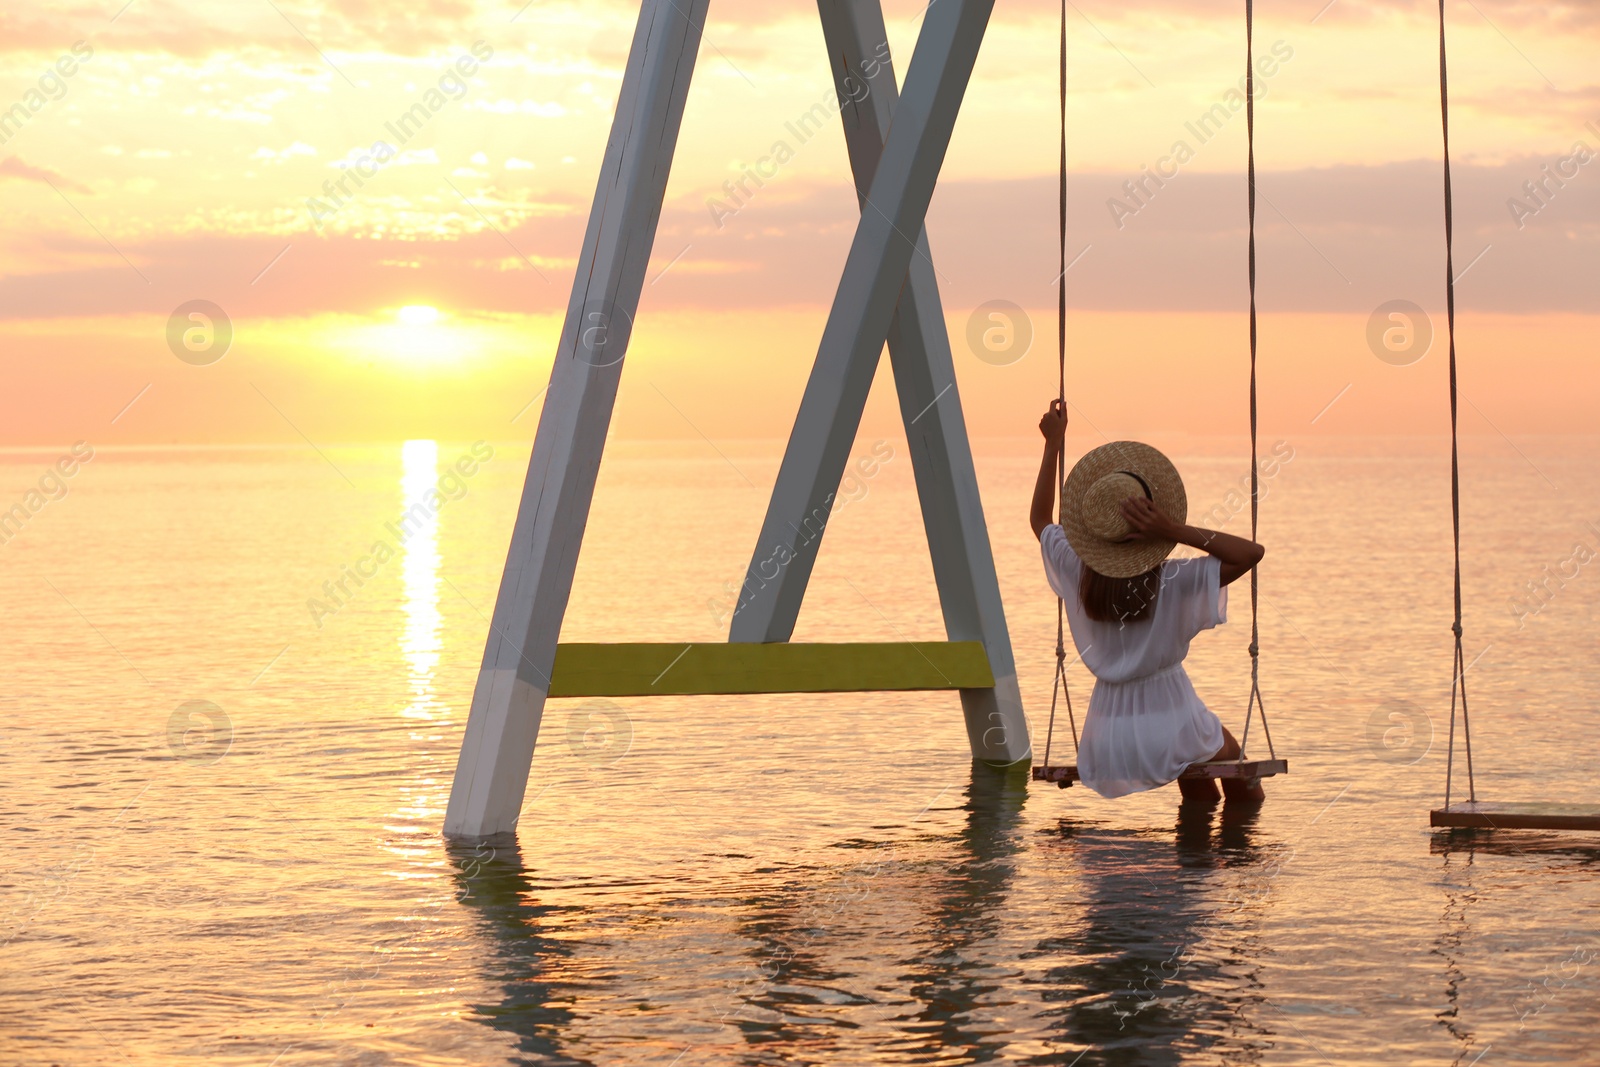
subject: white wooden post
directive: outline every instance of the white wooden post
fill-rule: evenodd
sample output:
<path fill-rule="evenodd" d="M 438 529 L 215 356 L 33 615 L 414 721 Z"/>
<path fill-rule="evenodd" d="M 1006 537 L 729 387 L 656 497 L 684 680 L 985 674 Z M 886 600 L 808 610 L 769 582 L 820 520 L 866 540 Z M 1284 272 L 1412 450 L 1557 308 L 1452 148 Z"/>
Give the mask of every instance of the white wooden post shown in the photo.
<path fill-rule="evenodd" d="M 631 328 L 655 234 L 708 0 L 644 0 L 629 56 L 508 553 L 445 818 L 446 835 L 480 837 L 514 829 L 521 808 L 559 636 Z"/>
<path fill-rule="evenodd" d="M 784 641 L 790 637 L 878 361 L 883 308 L 841 307 L 864 293 L 849 287 L 852 266 L 868 255 L 862 241 L 881 240 L 899 250 L 881 249 L 880 273 L 901 262 L 905 286 L 887 294 L 893 317 L 884 325 L 948 638 L 981 641 L 988 653 L 996 688 L 960 691 L 972 754 L 987 762 L 1009 764 L 1030 758 L 1029 735 L 963 417 L 933 264 L 922 220 L 988 13 L 943 6 L 944 23 L 966 27 L 965 53 L 946 52 L 937 79 L 959 78 L 937 124 L 927 121 L 921 136 L 938 139 L 905 174 L 900 200 L 905 221 L 888 226 L 883 198 L 895 195 L 876 181 L 898 100 L 878 0 L 818 0 L 863 218 L 800 411 L 730 632 L 731 641 Z M 924 41 L 935 46 L 932 8 L 907 80 L 907 97 L 936 87 L 912 82 L 928 69 Z M 849 315 L 859 332 L 841 352 L 836 320 Z M 774 578 L 768 572 L 773 558 L 789 560 Z M 911 135 L 896 127 L 903 152 Z M 917 233 L 914 251 L 905 236 Z"/>

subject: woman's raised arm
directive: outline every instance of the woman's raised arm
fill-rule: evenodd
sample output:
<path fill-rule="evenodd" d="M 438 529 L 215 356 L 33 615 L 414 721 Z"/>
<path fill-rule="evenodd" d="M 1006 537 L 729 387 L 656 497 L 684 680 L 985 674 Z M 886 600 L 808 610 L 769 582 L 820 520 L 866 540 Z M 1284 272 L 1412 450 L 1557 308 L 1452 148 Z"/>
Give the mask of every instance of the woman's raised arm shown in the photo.
<path fill-rule="evenodd" d="M 1030 522 L 1036 538 L 1042 537 L 1043 530 L 1054 521 L 1053 514 L 1057 486 L 1058 464 L 1068 420 L 1064 404 L 1058 399 L 1051 401 L 1049 409 L 1041 418 L 1039 428 L 1045 440 L 1043 453 L 1030 508 Z"/>
<path fill-rule="evenodd" d="M 1266 550 L 1262 545 L 1244 538 L 1214 530 L 1179 524 L 1169 518 L 1149 500 L 1143 497 L 1130 497 L 1120 506 L 1123 517 L 1136 532 L 1135 536 L 1147 539 L 1171 540 L 1202 550 L 1217 558 L 1221 564 L 1220 582 L 1226 586 L 1250 572 L 1264 556 Z"/>

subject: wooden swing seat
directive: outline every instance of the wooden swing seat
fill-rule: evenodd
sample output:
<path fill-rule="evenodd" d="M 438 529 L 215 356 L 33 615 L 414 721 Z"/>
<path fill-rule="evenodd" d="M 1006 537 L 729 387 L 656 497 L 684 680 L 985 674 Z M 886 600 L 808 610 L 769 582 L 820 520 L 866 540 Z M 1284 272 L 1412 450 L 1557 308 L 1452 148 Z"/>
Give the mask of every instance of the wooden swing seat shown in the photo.
<path fill-rule="evenodd" d="M 1600 831 L 1600 805 L 1539 802 L 1460 802 L 1431 812 L 1430 824 L 1435 827 L 1503 829 L 1566 830 Z"/>
<path fill-rule="evenodd" d="M 1183 779 L 1225 779 L 1270 777 L 1288 772 L 1288 763 L 1286 759 L 1240 760 L 1219 761 L 1192 765 L 1179 776 Z M 1080 779 L 1077 767 L 1073 765 L 1033 766 L 1032 775 L 1033 781 L 1052 782 L 1062 788 L 1067 788 Z"/>

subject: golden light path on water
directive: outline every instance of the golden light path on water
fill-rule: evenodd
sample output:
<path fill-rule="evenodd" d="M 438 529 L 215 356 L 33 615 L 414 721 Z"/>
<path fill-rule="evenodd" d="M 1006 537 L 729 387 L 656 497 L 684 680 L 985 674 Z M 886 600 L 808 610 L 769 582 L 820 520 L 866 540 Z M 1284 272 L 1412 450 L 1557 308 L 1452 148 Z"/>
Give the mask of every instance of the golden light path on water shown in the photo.
<path fill-rule="evenodd" d="M 433 677 L 438 665 L 441 648 L 441 618 L 438 595 L 440 560 L 436 514 L 417 524 L 404 523 L 402 528 L 410 531 L 401 556 L 404 597 L 405 624 L 400 645 L 408 663 L 413 703 L 401 714 L 433 722 L 439 709 L 433 690 Z M 401 498 L 405 514 L 430 509 L 425 499 L 430 491 L 437 492 L 438 446 L 434 440 L 408 440 L 402 445 Z"/>
<path fill-rule="evenodd" d="M 410 737 L 417 747 L 426 744 L 434 731 L 426 727 L 444 723 L 449 717 L 434 688 L 442 647 L 442 618 L 439 605 L 440 561 L 437 502 L 438 444 L 432 439 L 413 439 L 402 443 L 399 489 L 401 519 L 395 523 L 405 537 L 400 549 L 403 620 L 398 643 L 407 668 L 408 702 L 398 715 L 417 724 Z M 434 879 L 440 863 L 427 861 L 431 850 L 422 846 L 430 832 L 429 819 L 442 811 L 443 794 L 437 778 L 426 777 L 401 785 L 402 806 L 392 813 L 387 828 L 412 843 L 385 847 L 405 863 L 391 874 L 398 879 Z"/>

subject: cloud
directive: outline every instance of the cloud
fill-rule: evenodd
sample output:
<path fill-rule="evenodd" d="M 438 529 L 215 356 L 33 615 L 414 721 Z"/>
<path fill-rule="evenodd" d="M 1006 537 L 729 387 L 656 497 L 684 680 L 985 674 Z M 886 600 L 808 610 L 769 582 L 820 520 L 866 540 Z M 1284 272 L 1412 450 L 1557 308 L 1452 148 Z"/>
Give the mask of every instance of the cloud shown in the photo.
<path fill-rule="evenodd" d="M 251 155 L 251 159 L 277 162 L 283 162 L 297 156 L 314 156 L 318 154 L 317 149 L 313 146 L 297 140 L 279 152 L 265 146 L 261 146 Z"/>
<path fill-rule="evenodd" d="M 56 10 L 0 13 L 0 52 L 29 53 L 52 57 L 80 38 L 91 38 L 96 47 L 126 55 L 152 53 L 194 59 L 220 54 L 266 53 L 326 70 L 324 54 L 332 53 L 332 62 L 341 64 L 341 54 L 381 52 L 393 56 L 426 56 L 438 50 L 442 41 L 471 41 L 483 35 L 485 25 L 502 24 L 505 17 L 498 8 L 491 14 L 469 0 L 423 0 L 401 6 L 366 0 L 285 0 L 276 4 L 179 3 L 174 0 L 143 0 L 111 23 L 109 16 L 117 10 L 77 3 Z M 555 23 L 578 14 L 594 17 L 588 3 L 545 7 L 546 16 Z"/>
<path fill-rule="evenodd" d="M 507 98 L 501 98 L 496 100 L 475 100 L 463 105 L 466 110 L 481 111 L 498 115 L 514 115 L 519 114 L 550 118 L 561 117 L 568 114 L 567 109 L 557 102 L 544 102 L 528 99 L 518 101 Z"/>
<path fill-rule="evenodd" d="M 427 56 L 437 51 L 442 41 L 468 42 L 483 36 L 504 53 L 533 52 L 532 41 L 566 56 L 581 54 L 614 67 L 622 63 L 639 10 L 638 0 L 542 0 L 508 23 L 520 0 L 508 6 L 479 0 L 424 0 L 400 6 L 371 0 L 284 0 L 276 5 L 243 5 L 173 0 L 143 0 L 112 23 L 107 9 L 79 1 L 47 10 L 0 12 L 0 51 L 52 58 L 83 38 L 126 57 L 143 53 L 198 59 L 213 56 L 296 63 L 308 71 L 330 75 L 328 60 L 359 80 L 358 64 L 378 52 L 394 57 Z M 1068 33 L 1094 46 L 1104 32 L 1126 49 L 1135 49 L 1147 34 L 1203 24 L 1233 26 L 1243 21 L 1239 11 L 1207 0 L 1145 0 L 1132 8 L 1103 4 L 1070 9 Z M 710 5 L 704 35 L 708 45 L 740 62 L 757 61 L 782 48 L 781 36 L 792 26 L 816 27 L 815 8 L 785 0 L 743 0 Z M 1600 10 L 1592 3 L 1546 3 L 1512 0 L 1492 7 L 1493 26 L 1528 50 L 1527 36 L 1552 41 L 1592 34 L 1600 23 Z M 1337 0 L 1318 16 L 1317 29 L 1342 28 L 1392 32 L 1396 24 L 1431 25 L 1437 9 L 1429 0 Z M 1059 10 L 1057 0 L 1016 0 L 996 6 L 991 23 L 1030 26 L 1054 21 Z M 885 19 L 890 27 L 920 27 L 928 0 L 885 0 Z M 1322 6 L 1322 0 L 1306 0 L 1302 17 L 1308 21 Z"/>
<path fill-rule="evenodd" d="M 1258 177 L 1258 296 L 1265 311 L 1368 312 L 1384 299 L 1407 298 L 1430 306 L 1442 301 L 1444 262 L 1441 174 L 1436 161 L 1263 172 Z M 1243 174 L 1182 172 L 1159 187 L 1150 181 L 1138 202 L 1122 186 L 1140 173 L 1079 173 L 1068 181 L 1068 259 L 1082 256 L 1068 275 L 1068 300 L 1074 308 L 1115 311 L 1241 311 L 1246 303 L 1246 192 Z M 1558 186 L 1552 183 L 1537 214 L 1519 219 L 1509 206 L 1561 156 L 1454 167 L 1455 251 L 1462 308 L 1513 312 L 1600 312 L 1600 297 L 1591 280 L 1600 274 L 1600 156 Z M 786 189 L 781 176 L 758 190 L 719 231 L 704 203 L 709 190 L 674 201 L 663 214 L 655 250 L 661 265 L 689 245 L 679 265 L 651 286 L 650 298 L 712 307 L 828 303 L 833 296 L 855 226 L 855 204 L 847 188 Z M 930 210 L 927 227 L 946 309 L 971 308 L 995 298 L 1034 308 L 1053 306 L 1057 262 L 1056 179 L 941 181 Z M 715 261 L 736 261 L 742 268 L 730 276 L 697 276 L 682 266 Z M 1116 222 L 1112 201 L 1138 209 Z"/>
<path fill-rule="evenodd" d="M 497 313 L 551 313 L 565 307 L 585 228 L 588 200 L 573 197 L 540 204 L 537 212 L 493 231 L 461 207 L 457 236 L 179 234 L 117 241 L 154 282 L 147 285 L 88 234 L 16 235 L 11 248 L 35 273 L 0 278 L 0 319 L 159 312 L 198 296 L 216 300 L 238 315 L 288 316 L 335 312 L 365 314 L 377 308 L 415 302 Z M 1367 312 L 1387 299 L 1410 299 L 1430 308 L 1442 304 L 1444 268 L 1440 169 L 1436 161 L 1265 172 L 1258 176 L 1258 297 L 1263 312 Z M 1107 202 L 1134 203 L 1122 185 L 1140 174 L 1080 173 L 1069 182 L 1069 261 L 1083 253 L 1067 276 L 1072 308 L 1111 311 L 1243 311 L 1246 302 L 1245 189 L 1242 174 L 1182 172 L 1159 187 L 1147 183 L 1137 211 L 1114 219 Z M 719 229 L 705 201 L 721 189 L 688 190 L 672 199 L 662 212 L 642 307 L 717 310 L 828 306 L 834 295 L 859 214 L 850 186 L 789 181 L 779 173 Z M 1462 311 L 1600 313 L 1600 156 L 1557 185 L 1547 175 L 1560 156 L 1455 167 L 1456 262 Z M 1057 267 L 1055 178 L 1041 176 L 1006 180 L 946 180 L 937 189 L 927 226 L 945 308 L 958 313 L 998 298 L 1036 309 L 1053 307 Z M 251 282 L 287 243 L 295 250 L 255 284 Z M 1544 181 L 1542 203 L 1530 202 L 1525 184 Z M 1539 210 L 1514 214 L 1513 199 Z"/>
<path fill-rule="evenodd" d="M 0 177 L 7 177 L 54 186 L 59 190 L 65 190 L 89 195 L 93 195 L 92 189 L 53 170 L 28 164 L 16 155 L 0 160 Z"/>
<path fill-rule="evenodd" d="M 1587 84 L 1560 91 L 1544 84 L 1522 87 L 1499 86 L 1491 89 L 1464 93 L 1452 90 L 1451 99 L 1452 112 L 1472 112 L 1524 125 L 1533 124 L 1559 135 L 1568 132 L 1578 135 L 1581 127 L 1600 116 L 1600 85 Z"/>
<path fill-rule="evenodd" d="M 440 162 L 436 149 L 432 148 L 409 150 L 398 155 L 393 162 L 395 166 L 436 165 Z"/>

